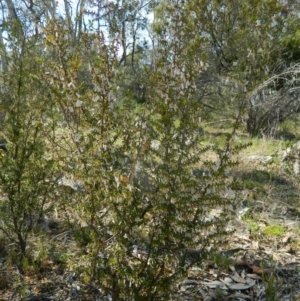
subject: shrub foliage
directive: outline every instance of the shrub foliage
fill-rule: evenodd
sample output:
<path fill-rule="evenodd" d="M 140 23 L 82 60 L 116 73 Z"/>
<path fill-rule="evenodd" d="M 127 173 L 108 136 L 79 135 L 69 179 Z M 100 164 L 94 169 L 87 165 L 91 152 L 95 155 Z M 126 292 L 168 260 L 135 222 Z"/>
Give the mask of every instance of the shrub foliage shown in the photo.
<path fill-rule="evenodd" d="M 205 259 L 208 253 L 225 241 L 230 232 L 226 226 L 235 214 L 236 199 L 233 192 L 239 186 L 228 174 L 228 170 L 237 163 L 231 158 L 242 146 L 234 145 L 233 138 L 236 125 L 223 146 L 207 145 L 200 134 L 202 107 L 198 97 L 199 76 L 208 70 L 207 43 L 200 34 L 191 16 L 192 5 L 179 7 L 179 3 L 166 0 L 155 6 L 153 12 L 156 16 L 152 29 L 155 52 L 150 63 L 143 64 L 141 73 L 147 80 L 147 99 L 141 103 L 134 101 L 130 92 L 118 92 L 119 85 L 126 76 L 121 68 L 117 41 L 94 28 L 84 31 L 80 22 L 77 36 L 70 28 L 70 19 L 45 18 L 38 29 L 42 33 L 33 34 L 30 26 L 25 30 L 27 22 L 14 16 L 7 25 L 7 33 L 10 39 L 9 49 L 2 49 L 2 56 L 7 58 L 2 72 L 1 107 L 6 113 L 2 133 L 7 143 L 8 153 L 1 152 L 0 188 L 1 192 L 0 212 L 1 216 L 0 231 L 18 245 L 21 256 L 28 256 L 28 237 L 38 234 L 39 224 L 55 212 L 70 228 L 81 251 L 79 257 L 73 258 L 73 266 L 86 282 L 95 283 L 115 301 L 123 298 L 133 300 L 167 300 L 176 281 L 185 275 L 190 265 Z M 241 113 L 234 113 L 237 124 Z M 244 91 L 235 98 L 244 99 Z M 195 248 L 197 256 L 190 256 Z M 238 101 L 239 108 L 244 106 Z"/>

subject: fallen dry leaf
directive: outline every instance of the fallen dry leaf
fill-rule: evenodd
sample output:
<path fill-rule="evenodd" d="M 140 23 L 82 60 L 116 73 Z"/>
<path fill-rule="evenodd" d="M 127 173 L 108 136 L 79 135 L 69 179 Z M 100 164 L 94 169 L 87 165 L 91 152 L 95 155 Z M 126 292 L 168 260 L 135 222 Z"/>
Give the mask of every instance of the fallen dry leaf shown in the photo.
<path fill-rule="evenodd" d="M 244 290 L 248 289 L 256 284 L 256 283 L 253 279 L 249 278 L 247 278 L 245 283 L 233 283 L 229 285 L 227 285 L 227 287 L 233 290 Z"/>

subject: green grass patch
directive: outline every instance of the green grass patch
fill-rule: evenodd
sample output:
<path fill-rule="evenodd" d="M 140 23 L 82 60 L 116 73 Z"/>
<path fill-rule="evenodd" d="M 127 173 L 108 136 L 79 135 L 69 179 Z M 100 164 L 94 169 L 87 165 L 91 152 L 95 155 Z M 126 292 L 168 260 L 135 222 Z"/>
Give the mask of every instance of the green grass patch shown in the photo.
<path fill-rule="evenodd" d="M 263 231 L 265 235 L 273 237 L 278 237 L 284 235 L 286 231 L 285 227 L 284 227 L 280 225 L 272 225 L 267 227 L 263 230 Z"/>
<path fill-rule="evenodd" d="M 267 139 L 263 138 L 251 138 L 253 139 L 247 138 L 245 138 L 241 140 L 245 143 L 247 143 L 251 142 L 251 145 L 243 152 L 246 154 L 254 154 L 259 155 L 272 156 L 276 154 L 280 151 L 286 148 L 285 142 L 284 142 L 280 140 Z"/>
<path fill-rule="evenodd" d="M 300 120 L 294 119 L 296 120 L 290 119 L 288 119 L 281 123 L 278 129 L 278 136 L 282 139 L 289 141 L 296 140 L 298 140 L 300 136 L 299 125 L 300 127 Z"/>
<path fill-rule="evenodd" d="M 260 228 L 258 224 L 254 221 L 249 219 L 250 220 L 246 220 L 247 224 L 248 223 L 250 231 L 253 237 L 254 236 L 255 236 L 259 234 Z"/>

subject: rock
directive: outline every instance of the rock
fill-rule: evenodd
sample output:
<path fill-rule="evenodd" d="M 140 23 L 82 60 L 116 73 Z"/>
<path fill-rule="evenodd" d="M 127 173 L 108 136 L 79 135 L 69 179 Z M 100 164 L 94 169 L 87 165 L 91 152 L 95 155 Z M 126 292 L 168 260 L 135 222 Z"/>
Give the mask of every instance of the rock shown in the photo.
<path fill-rule="evenodd" d="M 262 155 L 251 155 L 247 157 L 248 160 L 252 162 L 256 162 L 265 164 L 270 162 L 272 160 L 272 156 Z"/>
<path fill-rule="evenodd" d="M 58 180 L 58 184 L 62 186 L 69 187 L 73 189 L 74 191 L 79 192 L 84 192 L 85 190 L 84 185 L 81 181 L 75 180 L 70 177 L 68 177 L 64 175 Z"/>
<path fill-rule="evenodd" d="M 282 162 L 281 166 L 285 169 L 289 170 L 290 171 L 295 175 L 298 175 L 300 172 L 300 141 L 299 141 L 293 145 L 294 146 L 288 148 L 283 152 L 282 157 Z"/>

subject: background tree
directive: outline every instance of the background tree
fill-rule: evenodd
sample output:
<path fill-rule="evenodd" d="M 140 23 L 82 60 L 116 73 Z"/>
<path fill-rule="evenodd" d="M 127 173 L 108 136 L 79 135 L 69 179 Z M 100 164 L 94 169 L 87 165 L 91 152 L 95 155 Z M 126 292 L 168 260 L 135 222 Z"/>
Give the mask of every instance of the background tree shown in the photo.
<path fill-rule="evenodd" d="M 261 1 L 236 2 L 232 1 L 202 1 L 200 5 L 191 3 L 190 7 L 194 14 L 194 21 L 197 25 L 202 38 L 206 43 L 206 52 L 210 62 L 209 71 L 199 76 L 199 90 L 207 96 L 202 104 L 206 107 L 205 114 L 211 117 L 210 113 L 215 111 L 218 115 L 224 113 L 224 106 L 227 110 L 226 119 L 230 115 L 231 109 L 239 105 L 235 96 L 239 90 L 253 91 L 265 80 L 277 73 L 282 71 L 282 67 L 288 62 L 283 56 L 284 43 L 288 43 L 288 37 L 287 30 L 291 21 L 299 18 L 295 14 L 297 3 L 287 6 L 278 0 L 265 2 Z M 246 107 L 247 115 L 247 130 L 250 135 L 269 134 L 274 133 L 277 125 L 290 115 L 283 113 L 284 108 L 289 107 L 287 111 L 292 112 L 296 103 L 290 99 L 283 98 L 282 107 L 270 98 L 266 101 L 262 100 L 254 108 L 249 100 Z M 279 109 L 281 118 L 276 117 Z"/>

